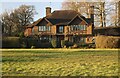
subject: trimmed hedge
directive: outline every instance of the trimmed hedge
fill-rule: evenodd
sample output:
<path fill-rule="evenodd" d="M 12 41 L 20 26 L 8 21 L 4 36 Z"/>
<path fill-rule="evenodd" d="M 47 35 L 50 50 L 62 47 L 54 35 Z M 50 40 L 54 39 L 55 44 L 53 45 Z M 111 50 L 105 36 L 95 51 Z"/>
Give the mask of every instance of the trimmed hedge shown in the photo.
<path fill-rule="evenodd" d="M 120 48 L 120 37 L 108 36 L 97 36 L 95 39 L 96 48 Z"/>
<path fill-rule="evenodd" d="M 19 39 L 21 38 L 17 37 L 3 37 L 2 40 L 2 48 L 19 48 L 20 46 L 20 44 Z"/>
<path fill-rule="evenodd" d="M 23 37 L 25 38 L 17 37 L 3 37 L 2 40 L 2 48 L 51 48 L 52 46 L 51 42 L 42 42 L 36 37 L 28 37 L 30 38 Z M 56 45 L 57 45 L 57 44 L 56 43 Z"/>

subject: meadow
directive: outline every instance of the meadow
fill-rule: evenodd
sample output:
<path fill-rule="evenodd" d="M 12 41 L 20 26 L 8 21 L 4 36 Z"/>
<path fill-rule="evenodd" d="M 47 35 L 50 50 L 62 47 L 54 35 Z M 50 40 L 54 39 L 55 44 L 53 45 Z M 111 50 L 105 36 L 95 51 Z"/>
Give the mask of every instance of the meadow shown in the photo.
<path fill-rule="evenodd" d="M 2 75 L 5 76 L 118 76 L 118 50 L 116 49 L 99 50 L 89 49 L 2 49 Z"/>

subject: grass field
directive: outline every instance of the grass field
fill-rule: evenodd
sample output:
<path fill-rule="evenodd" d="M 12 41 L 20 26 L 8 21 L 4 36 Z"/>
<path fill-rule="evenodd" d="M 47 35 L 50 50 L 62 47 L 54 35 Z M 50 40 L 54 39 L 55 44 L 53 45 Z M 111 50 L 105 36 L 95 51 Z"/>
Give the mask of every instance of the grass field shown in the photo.
<path fill-rule="evenodd" d="M 18 50 L 14 49 L 8 50 L 6 49 L 2 50 L 2 75 L 5 76 L 43 76 L 118 76 L 118 50 L 93 50 L 75 49 L 25 49 Z"/>

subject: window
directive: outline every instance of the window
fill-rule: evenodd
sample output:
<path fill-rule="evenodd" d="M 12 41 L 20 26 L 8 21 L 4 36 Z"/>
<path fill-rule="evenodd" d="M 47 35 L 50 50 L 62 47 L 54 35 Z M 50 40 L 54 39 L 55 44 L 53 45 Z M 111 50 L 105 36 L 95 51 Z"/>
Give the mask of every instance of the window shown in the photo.
<path fill-rule="evenodd" d="M 39 31 L 50 31 L 50 26 L 39 26 Z"/>
<path fill-rule="evenodd" d="M 50 26 L 46 26 L 46 31 L 50 31 Z"/>
<path fill-rule="evenodd" d="M 59 33 L 63 33 L 64 31 L 64 27 L 63 26 L 59 26 Z"/>
<path fill-rule="evenodd" d="M 39 31 L 43 31 L 43 27 L 41 26 L 39 26 Z"/>
<path fill-rule="evenodd" d="M 70 27 L 72 31 L 82 30 L 86 30 L 87 26 L 86 28 L 86 25 L 71 25 L 71 27 Z"/>
<path fill-rule="evenodd" d="M 42 43 L 47 42 L 51 42 L 51 36 L 42 36 L 41 35 L 40 40 Z"/>
<path fill-rule="evenodd" d="M 32 29 L 32 33 L 34 33 L 34 26 Z"/>

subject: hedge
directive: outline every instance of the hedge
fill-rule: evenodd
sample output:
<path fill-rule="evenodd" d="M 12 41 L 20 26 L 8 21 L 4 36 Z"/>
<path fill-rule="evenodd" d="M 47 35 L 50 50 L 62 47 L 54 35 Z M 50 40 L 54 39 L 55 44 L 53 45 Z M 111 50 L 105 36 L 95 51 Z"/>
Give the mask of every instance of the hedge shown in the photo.
<path fill-rule="evenodd" d="M 3 37 L 2 40 L 2 48 L 19 48 L 20 46 L 20 44 L 19 39 L 21 38 L 17 37 Z"/>
<path fill-rule="evenodd" d="M 120 37 L 108 36 L 96 36 L 95 39 L 96 48 L 120 48 Z"/>

